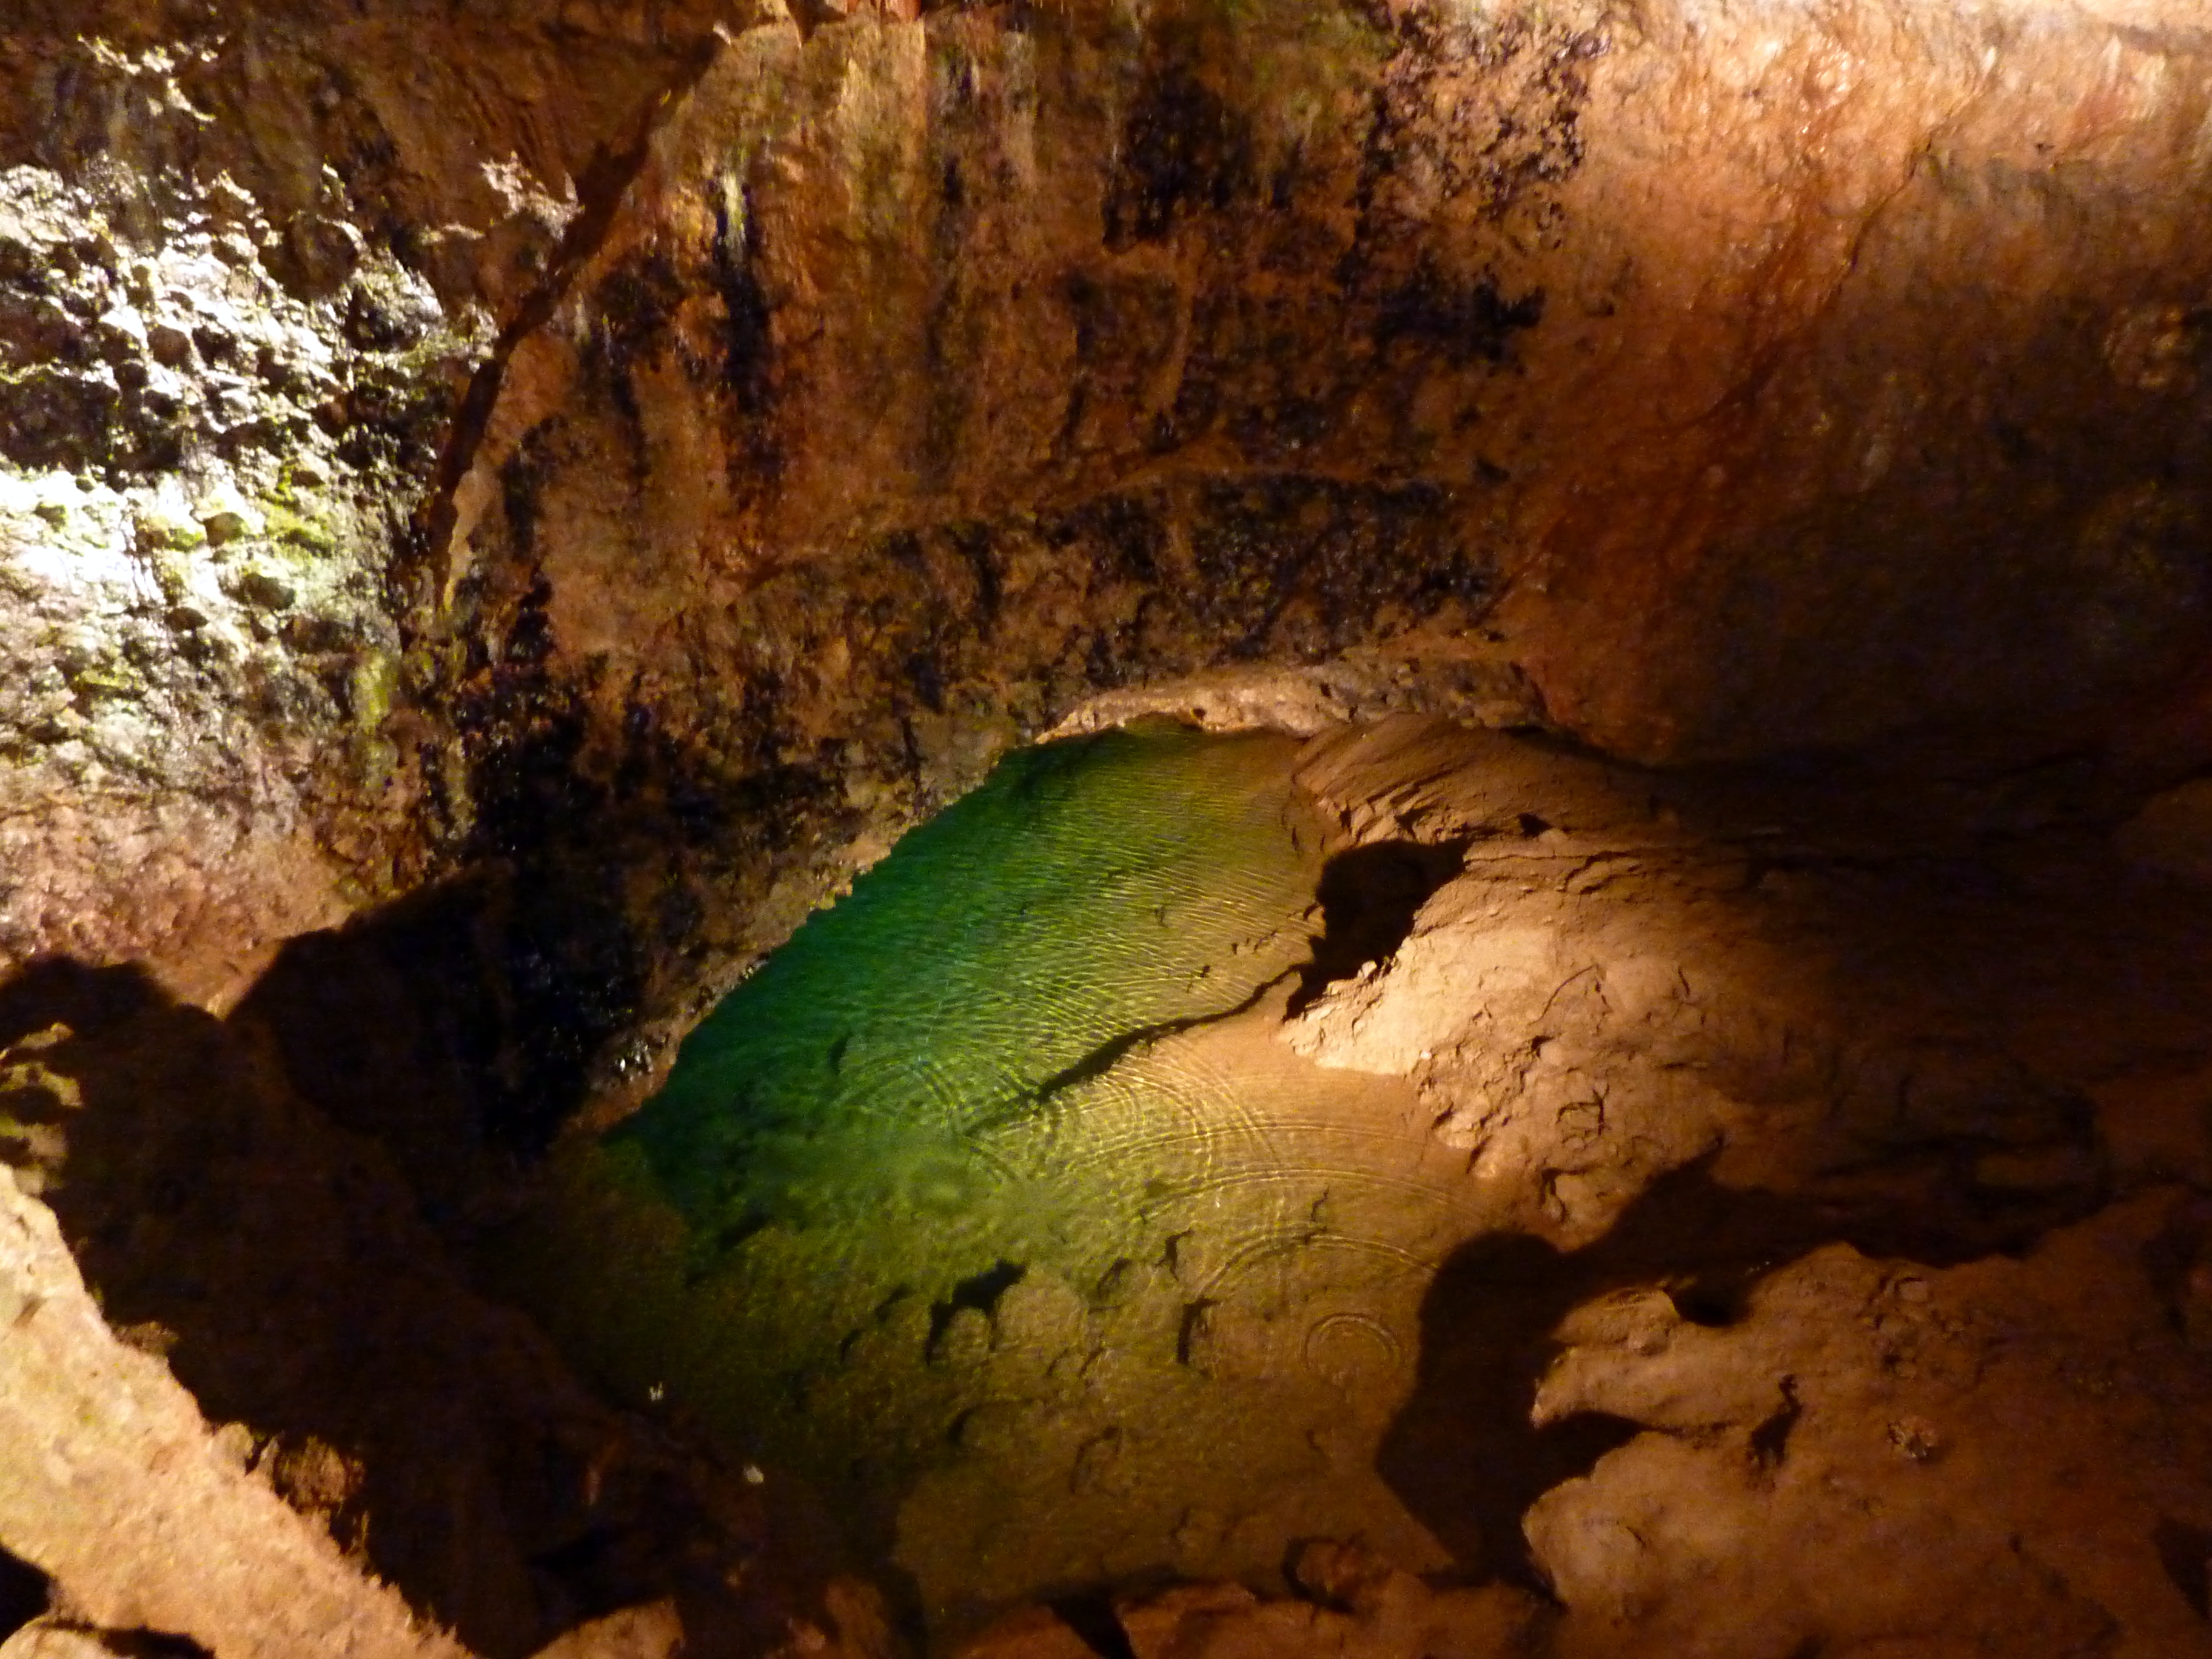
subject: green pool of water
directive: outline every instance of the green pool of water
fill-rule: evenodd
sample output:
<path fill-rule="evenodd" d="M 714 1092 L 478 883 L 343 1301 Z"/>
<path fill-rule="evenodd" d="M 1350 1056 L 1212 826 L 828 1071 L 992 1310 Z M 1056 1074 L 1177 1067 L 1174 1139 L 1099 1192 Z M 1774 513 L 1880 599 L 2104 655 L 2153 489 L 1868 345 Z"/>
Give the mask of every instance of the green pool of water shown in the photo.
<path fill-rule="evenodd" d="M 1098 1308 L 1128 1304 L 1162 1254 L 1160 1211 L 1218 1176 L 1220 1081 L 1150 1062 L 1157 1046 L 1249 1005 L 1307 959 L 1320 847 L 1290 777 L 1297 744 L 1269 735 L 1217 737 L 1170 728 L 1108 733 L 1016 752 L 969 796 L 908 836 L 838 903 L 812 917 L 690 1034 L 663 1091 L 621 1127 L 558 1158 L 545 1200 L 503 1249 L 503 1270 L 564 1342 L 621 1389 L 676 1401 L 745 1453 L 884 1498 L 939 1457 L 1025 1342 L 1041 1370 L 1097 1342 L 1079 1330 Z"/>
<path fill-rule="evenodd" d="M 1324 838 L 1293 778 L 1301 745 L 1281 736 L 1211 737 L 1170 727 L 1118 732 L 1013 754 L 972 794 L 906 837 L 836 905 L 815 915 L 691 1033 L 663 1091 L 624 1125 L 556 1156 L 540 1201 L 501 1249 L 498 1269 L 572 1354 L 620 1393 L 678 1408 L 733 1450 L 826 1498 L 865 1554 L 905 1576 L 932 1630 L 954 1632 L 1015 1601 L 1161 1571 L 1266 1581 L 1298 1537 L 1362 1536 L 1419 1570 L 1443 1558 L 1372 1472 L 1372 1451 L 1411 1378 L 1421 1293 L 1439 1253 L 1467 1232 L 1464 1156 L 1437 1149 L 1419 1098 L 1401 1082 L 1319 1068 L 1274 1039 L 1298 969 L 1310 959 Z"/>
<path fill-rule="evenodd" d="M 836 1226 L 897 1212 L 957 1220 L 1021 1175 L 1012 1147 L 1141 1044 L 1236 1009 L 1303 955 L 1314 883 L 1311 833 L 1301 833 L 1287 777 L 1288 742 L 1270 737 L 1218 738 L 1171 729 L 1105 734 L 1016 752 L 975 793 L 908 836 L 836 907 L 814 917 L 690 1034 L 661 1093 L 610 1139 L 683 1216 L 702 1267 L 763 1226 Z"/>

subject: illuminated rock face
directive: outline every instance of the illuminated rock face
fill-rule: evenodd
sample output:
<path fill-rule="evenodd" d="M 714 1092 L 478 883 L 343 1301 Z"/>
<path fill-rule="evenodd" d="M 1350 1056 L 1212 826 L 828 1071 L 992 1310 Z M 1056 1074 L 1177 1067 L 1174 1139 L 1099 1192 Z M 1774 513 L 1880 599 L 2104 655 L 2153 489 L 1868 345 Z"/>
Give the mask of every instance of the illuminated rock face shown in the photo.
<path fill-rule="evenodd" d="M 2173 679 L 2200 627 L 2197 380 L 2203 73 L 2185 38 L 2036 7 L 1889 5 L 1807 10 L 1698 5 L 1636 13 L 1159 9 L 1138 27 L 1104 11 L 935 13 L 920 21 L 744 32 L 663 114 L 631 189 L 545 326 L 520 342 L 459 490 L 449 578 L 531 625 L 558 684 L 592 662 L 607 732 L 632 686 L 661 716 L 750 735 L 738 686 L 775 684 L 780 753 L 859 726 L 858 709 L 1033 721 L 1090 686 L 1247 658 L 1313 664 L 1361 647 L 1480 658 L 1527 672 L 1549 717 L 1607 747 L 1656 759 L 1860 740 L 1929 725 L 2091 728 Z M 901 558 L 915 574 L 890 625 L 864 613 Z"/>
<path fill-rule="evenodd" d="M 693 865 L 787 871 L 787 906 L 1097 691 L 1259 665 L 1312 675 L 1356 713 L 1416 703 L 1498 723 L 1548 723 L 1618 753 L 1665 761 L 1925 736 L 2009 754 L 2096 741 L 2119 727 L 2157 753 L 2190 752 L 2186 679 L 2204 627 L 2200 387 L 2203 60 L 2153 17 L 1875 3 L 1837 9 L 1317 9 L 989 11 L 736 30 L 657 115 L 633 177 L 544 318 L 514 341 L 480 419 L 459 430 L 432 558 L 450 603 L 425 624 L 483 653 L 453 703 L 495 755 L 548 755 L 574 834 L 551 854 L 684 886 L 705 935 L 742 954 L 789 924 Z M 696 829 L 681 802 L 700 793 L 747 801 L 745 848 Z M 488 822 L 556 811 L 486 773 Z M 640 964 L 647 1004 L 665 1000 L 654 940 Z M 620 799 L 576 792 L 577 780 L 639 779 Z"/>

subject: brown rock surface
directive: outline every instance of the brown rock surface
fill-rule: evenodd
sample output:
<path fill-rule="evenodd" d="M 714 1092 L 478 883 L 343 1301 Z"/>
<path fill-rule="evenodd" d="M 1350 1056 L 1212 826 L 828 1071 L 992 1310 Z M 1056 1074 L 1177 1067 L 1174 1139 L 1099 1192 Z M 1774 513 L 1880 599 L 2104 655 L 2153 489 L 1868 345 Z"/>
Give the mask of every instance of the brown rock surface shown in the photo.
<path fill-rule="evenodd" d="M 334 1651 L 887 1651 L 895 1639 L 798 1496 L 767 1510 L 672 1426 L 615 1413 L 452 1263 L 564 1121 L 618 1115 L 665 1064 L 667 1038 L 842 881 L 1019 742 L 1149 713 L 1312 734 L 1423 710 L 1674 764 L 1853 749 L 1823 775 L 1644 771 L 1405 722 L 1322 740 L 1307 770 L 1352 851 L 1401 842 L 1463 866 L 1396 939 L 1348 935 L 1282 1034 L 1298 1054 L 1413 1092 L 1486 1219 L 1435 1279 L 1419 1367 L 1378 1468 L 1463 1577 L 1520 1574 L 1521 1589 L 1422 1584 L 1390 1563 L 1248 1587 L 1124 1588 L 1108 1639 L 1142 1654 L 1604 1652 L 2196 1652 L 2207 1645 L 2204 1349 L 2212 1338 L 2205 811 L 2212 331 L 2212 44 L 2191 0 L 2032 0 L 1005 6 L 550 0 L 24 0 L 0 20 L 0 963 L 134 964 L 112 981 L 33 968 L 0 998 L 78 1000 L 0 1033 L 0 1194 L 18 1310 L 0 1343 L 0 1543 L 54 1579 L 62 1606 L 15 1647 L 181 1634 L 219 1653 Z M 1072 1626 L 1036 1616 L 988 1651 L 1067 1653 Z"/>
<path fill-rule="evenodd" d="M 2194 755 L 2187 666 L 2201 640 L 2200 128 L 2203 61 L 2186 7 L 1594 5 L 1479 15 L 1425 8 L 830 9 L 605 5 L 161 9 L 24 8 L 0 36 L 14 257 L 6 398 L 20 707 L 6 827 L 21 887 L 0 909 L 9 952 L 145 957 L 203 1001 L 235 997 L 281 939 L 415 883 L 453 853 L 514 859 L 601 896 L 598 919 L 519 914 L 509 951 L 544 960 L 568 1005 L 592 978 L 658 1017 L 692 1004 L 699 957 L 719 981 L 898 830 L 1097 691 L 1261 660 L 1319 673 L 1346 709 L 1424 704 L 1559 724 L 1617 750 L 1656 757 L 1752 752 L 1935 726 L 2015 751 L 2097 735 L 2156 705 L 2151 753 Z"/>
<path fill-rule="evenodd" d="M 11 1547 L 66 1585 L 68 1599 L 97 1626 L 174 1632 L 224 1654 L 288 1656 L 307 1650 L 409 1656 L 459 1655 L 456 1644 L 417 1625 L 398 1596 L 362 1579 L 325 1536 L 237 1462 L 227 1460 L 192 1400 L 155 1359 L 121 1345 L 93 1303 L 48 1211 L 24 1197 L 9 1171 L 0 1169 L 0 1293 L 6 1304 L 9 1334 L 0 1350 L 0 1404 L 11 1453 L 0 1473 L 0 1523 Z M 59 1637 L 27 1643 L 29 1651 L 64 1650 Z"/>
<path fill-rule="evenodd" d="M 1761 1282 L 1740 1322 L 1717 1330 L 1684 1322 L 1661 1292 L 1625 1296 L 1577 1310 L 1559 1334 L 1565 1347 L 1536 1398 L 1538 1420 L 1601 1411 L 1649 1430 L 1538 1502 L 1526 1522 L 1536 1559 L 1570 1610 L 1558 1633 L 1560 1654 L 1617 1653 L 1625 1637 L 1684 1654 L 1768 1654 L 1813 1644 L 1839 1653 L 1990 1651 L 2179 1655 L 2207 1650 L 2203 1596 L 2212 1376 L 2187 1346 L 2150 1267 L 2190 1206 L 2185 1194 L 2148 1194 L 2051 1237 L 2030 1255 L 1929 1272 L 1830 1246 Z"/>
<path fill-rule="evenodd" d="M 1419 1372 L 1376 1455 L 1377 1470 L 1468 1576 L 1527 1574 L 1560 1608 L 1514 1638 L 1543 1653 L 2197 1653 L 2212 1645 L 2203 1605 L 2212 1462 L 2204 1445 L 2207 1212 L 2202 902 L 2190 884 L 2139 873 L 2089 821 L 2078 776 L 1957 788 L 1830 771 L 1788 781 L 1656 775 L 1409 720 L 1316 740 L 1300 775 L 1359 848 L 1455 845 L 1463 869 L 1422 902 L 1400 945 L 1323 988 L 1281 1036 L 1327 1064 L 1413 1077 L 1431 1104 L 1431 1133 L 1466 1158 L 1468 1215 L 1488 1218 L 1440 1261 L 1423 1310 Z M 1217 1583 L 1117 1604 L 1120 1627 L 1139 1653 L 1439 1651 L 1443 1637 L 1352 1626 L 1309 1560 L 1288 1601 Z M 976 1654 L 1058 1653 L 1067 1632 L 1035 1617 L 1007 1621 L 976 1642 Z M 1381 1563 L 1374 1573 L 1424 1608 L 1431 1592 Z"/>

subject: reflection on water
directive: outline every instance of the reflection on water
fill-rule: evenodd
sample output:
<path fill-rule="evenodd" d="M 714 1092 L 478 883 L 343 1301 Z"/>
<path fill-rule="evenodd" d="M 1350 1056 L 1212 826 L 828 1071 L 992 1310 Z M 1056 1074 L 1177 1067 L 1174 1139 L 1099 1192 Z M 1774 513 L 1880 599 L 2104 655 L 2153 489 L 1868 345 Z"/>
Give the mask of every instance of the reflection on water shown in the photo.
<path fill-rule="evenodd" d="M 957 1625 L 1000 1602 L 1153 1570 L 1267 1577 L 1297 1536 L 1361 1534 L 1412 1568 L 1437 1565 L 1437 1548 L 1372 1475 L 1373 1447 L 1410 1381 L 1418 1304 L 1434 1261 L 1468 1231 L 1455 1180 L 1401 1085 L 1314 1067 L 1270 1038 L 1310 955 L 1322 842 L 1291 781 L 1294 742 L 1165 731 L 1115 733 L 1017 753 L 975 793 L 908 836 L 837 906 L 816 916 L 693 1033 L 664 1092 L 601 1143 L 565 1155 L 552 1195 L 513 1243 L 509 1268 L 560 1337 L 622 1389 L 668 1393 L 746 1455 L 801 1474 L 836 1497 L 866 1539 L 908 1573 L 933 1617 Z"/>
<path fill-rule="evenodd" d="M 694 1031 L 665 1091 L 614 1139 L 630 1144 L 693 1225 L 727 1235 L 772 1220 L 803 1227 L 860 1218 L 885 1206 L 956 1223 L 1017 1184 L 1015 1148 L 1143 1040 L 1231 1010 L 1304 957 L 1303 914 L 1313 900 L 1316 836 L 1294 823 L 1284 739 L 1212 739 L 1173 732 L 1103 736 L 1023 751 L 1000 765 L 981 789 L 913 834 L 839 906 L 813 920 Z"/>

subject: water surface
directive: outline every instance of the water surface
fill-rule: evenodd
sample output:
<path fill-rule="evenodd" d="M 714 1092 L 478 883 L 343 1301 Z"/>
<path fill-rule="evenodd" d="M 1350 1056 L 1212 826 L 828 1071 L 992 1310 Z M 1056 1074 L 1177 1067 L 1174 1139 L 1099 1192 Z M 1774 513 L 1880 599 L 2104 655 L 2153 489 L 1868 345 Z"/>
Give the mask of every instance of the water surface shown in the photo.
<path fill-rule="evenodd" d="M 1438 1170 L 1419 1105 L 1398 1083 L 1315 1068 L 1272 1039 L 1316 929 L 1322 837 L 1291 777 L 1298 744 L 1280 736 L 1211 737 L 1175 728 L 1113 732 L 1015 753 L 975 793 L 913 833 L 731 994 L 688 1038 L 665 1089 L 627 1124 L 563 1158 L 548 1201 L 514 1241 L 509 1265 L 560 1338 L 620 1389 L 677 1401 L 734 1449 L 827 1492 L 871 1549 L 908 1571 L 932 1614 L 957 1621 L 1011 1600 L 1155 1569 L 1267 1576 L 1297 1535 L 1363 1534 L 1418 1568 L 1440 1558 L 1370 1471 L 1372 1447 L 1408 1379 L 1419 1298 L 1434 1258 L 1461 1232 L 1452 1170 Z"/>

